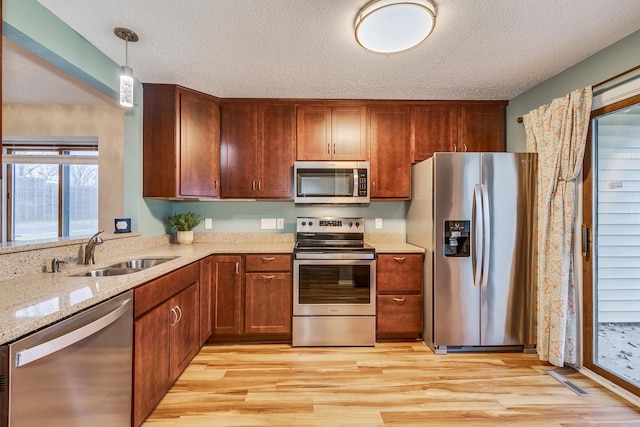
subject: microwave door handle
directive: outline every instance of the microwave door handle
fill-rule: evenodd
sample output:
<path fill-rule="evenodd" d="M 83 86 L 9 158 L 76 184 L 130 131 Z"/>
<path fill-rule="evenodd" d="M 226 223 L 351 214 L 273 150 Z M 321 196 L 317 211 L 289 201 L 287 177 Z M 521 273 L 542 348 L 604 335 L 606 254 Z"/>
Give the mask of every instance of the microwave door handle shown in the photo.
<path fill-rule="evenodd" d="M 353 170 L 353 191 L 352 196 L 354 197 L 358 197 L 358 170 L 359 169 L 355 168 Z"/>

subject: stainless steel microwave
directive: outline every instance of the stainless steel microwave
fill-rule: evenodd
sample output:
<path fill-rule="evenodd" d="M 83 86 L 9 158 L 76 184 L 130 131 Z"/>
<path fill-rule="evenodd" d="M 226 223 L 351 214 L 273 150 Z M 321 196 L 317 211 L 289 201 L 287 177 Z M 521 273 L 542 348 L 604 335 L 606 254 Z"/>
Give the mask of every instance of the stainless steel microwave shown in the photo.
<path fill-rule="evenodd" d="M 370 162 L 350 161 L 299 161 L 294 163 L 295 193 L 294 202 L 298 204 L 368 204 L 370 200 Z"/>

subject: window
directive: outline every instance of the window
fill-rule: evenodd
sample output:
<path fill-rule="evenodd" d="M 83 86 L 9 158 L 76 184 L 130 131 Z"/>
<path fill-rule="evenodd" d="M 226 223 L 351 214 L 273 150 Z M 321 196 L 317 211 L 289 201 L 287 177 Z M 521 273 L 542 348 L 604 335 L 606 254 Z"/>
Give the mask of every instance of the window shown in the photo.
<path fill-rule="evenodd" d="M 17 141 L 3 141 L 3 161 L 6 165 L 6 179 L 4 183 L 6 220 L 3 229 L 4 241 L 21 241 L 72 236 L 82 236 L 93 233 L 98 227 L 98 157 L 97 140 L 76 139 L 59 141 L 42 141 L 23 139 Z"/>

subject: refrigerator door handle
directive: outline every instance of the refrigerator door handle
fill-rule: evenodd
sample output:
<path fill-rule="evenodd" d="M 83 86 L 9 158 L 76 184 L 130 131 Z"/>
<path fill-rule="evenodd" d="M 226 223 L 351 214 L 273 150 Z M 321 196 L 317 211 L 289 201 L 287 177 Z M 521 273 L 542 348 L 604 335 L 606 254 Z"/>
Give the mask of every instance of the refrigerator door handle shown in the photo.
<path fill-rule="evenodd" d="M 484 242 L 483 207 L 482 192 L 480 183 L 474 186 L 474 194 L 472 212 L 473 223 L 472 256 L 472 261 L 474 285 L 476 287 L 481 285 L 482 272 L 482 263 L 484 246 L 483 243 Z"/>
<path fill-rule="evenodd" d="M 481 286 L 486 287 L 488 283 L 491 240 L 491 222 L 488 191 L 485 184 L 481 185 L 482 193 L 482 202 L 483 212 L 482 216 L 483 222 L 483 237 L 482 241 L 483 249 L 482 253 L 483 257 L 482 278 Z"/>

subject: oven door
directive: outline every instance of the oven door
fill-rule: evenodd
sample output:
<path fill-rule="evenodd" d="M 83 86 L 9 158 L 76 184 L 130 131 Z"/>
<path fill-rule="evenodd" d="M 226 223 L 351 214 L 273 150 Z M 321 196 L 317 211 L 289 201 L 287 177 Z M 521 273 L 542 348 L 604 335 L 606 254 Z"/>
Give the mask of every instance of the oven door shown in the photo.
<path fill-rule="evenodd" d="M 294 263 L 293 316 L 375 316 L 375 259 L 364 260 L 338 259 L 295 259 Z"/>

